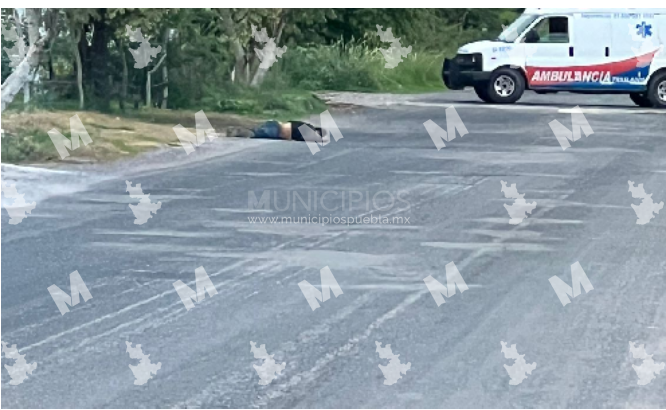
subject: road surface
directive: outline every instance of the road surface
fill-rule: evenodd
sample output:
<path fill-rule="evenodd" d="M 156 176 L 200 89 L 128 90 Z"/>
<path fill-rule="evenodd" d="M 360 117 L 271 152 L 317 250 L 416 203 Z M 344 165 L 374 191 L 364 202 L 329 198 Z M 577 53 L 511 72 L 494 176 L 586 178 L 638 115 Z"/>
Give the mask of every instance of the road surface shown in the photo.
<path fill-rule="evenodd" d="M 37 199 L 37 207 L 18 225 L 9 225 L 7 211 L 2 210 L 2 339 L 37 367 L 21 385 L 10 385 L 8 371 L 2 369 L 2 406 L 6 408 L 264 407 L 389 408 L 581 407 L 586 408 L 666 407 L 666 369 L 647 385 L 639 385 L 628 343 L 643 344 L 656 363 L 666 362 L 666 209 L 645 225 L 637 224 L 627 181 L 641 182 L 656 203 L 666 200 L 666 114 L 633 107 L 626 96 L 529 95 L 514 107 L 477 104 L 467 91 L 417 96 L 352 96 L 371 106 L 331 112 L 345 138 L 329 143 L 313 156 L 304 143 L 218 139 L 199 146 L 189 157 L 180 147 L 112 165 L 85 165 L 42 176 L 16 179 L 17 187 Z M 570 109 L 578 104 L 595 132 L 562 150 L 548 124 L 554 119 L 571 128 Z M 438 151 L 422 124 L 430 119 L 446 130 L 446 108 L 453 104 L 469 132 Z M 61 315 L 47 289 L 54 284 L 70 294 L 69 274 L 77 270 L 92 296 Z M 549 280 L 553 275 L 572 285 L 571 265 L 578 261 L 595 289 L 579 294 L 563 307 Z M 446 285 L 446 265 L 453 261 L 469 289 L 452 294 L 439 307 L 423 281 L 428 275 Z M 305 280 L 320 290 L 320 270 L 327 265 L 343 292 L 311 309 L 298 284 Z M 195 290 L 195 269 L 203 267 L 217 290 L 187 310 L 172 284 L 180 280 Z M 138 344 L 161 368 L 144 385 L 136 385 L 125 343 Z M 137 185 L 162 207 L 144 224 L 135 224 L 125 180 Z M 510 225 L 501 180 L 513 185 L 535 209 L 520 224 Z M 386 217 L 390 223 L 262 223 L 256 218 L 314 217 Z M 501 342 L 506 343 L 536 367 L 519 385 L 511 385 Z M 267 385 L 260 385 L 250 341 L 264 348 L 284 370 Z M 411 366 L 396 383 L 388 386 L 378 365 L 390 365 L 376 353 L 376 341 Z M 265 190 L 271 195 L 267 209 L 248 205 L 253 194 L 259 201 Z M 308 206 L 308 195 L 316 195 L 318 207 Z M 2 181 L 16 172 L 6 168 Z M 2 365 L 14 363 L 3 356 Z"/>

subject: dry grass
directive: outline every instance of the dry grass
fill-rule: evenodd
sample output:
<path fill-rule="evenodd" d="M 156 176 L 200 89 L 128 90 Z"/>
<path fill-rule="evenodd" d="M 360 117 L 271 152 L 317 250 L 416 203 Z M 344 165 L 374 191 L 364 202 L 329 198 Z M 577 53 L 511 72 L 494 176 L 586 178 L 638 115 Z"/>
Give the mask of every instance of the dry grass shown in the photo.
<path fill-rule="evenodd" d="M 148 150 L 171 145 L 176 146 L 181 145 L 172 128 L 179 123 L 194 132 L 194 112 L 164 110 L 138 111 L 127 118 L 95 112 L 58 111 L 44 111 L 13 113 L 3 113 L 2 118 L 2 127 L 5 132 L 2 139 L 2 161 L 12 163 L 62 161 L 46 132 L 54 128 L 68 137 L 70 128 L 69 119 L 74 115 L 78 115 L 94 143 L 85 146 L 81 145 L 78 149 L 70 151 L 70 156 L 63 160 L 73 162 L 108 161 L 136 154 Z M 257 124 L 259 120 L 230 114 L 206 113 L 211 124 L 218 132 L 222 132 L 227 126 L 238 126 L 251 127 Z"/>

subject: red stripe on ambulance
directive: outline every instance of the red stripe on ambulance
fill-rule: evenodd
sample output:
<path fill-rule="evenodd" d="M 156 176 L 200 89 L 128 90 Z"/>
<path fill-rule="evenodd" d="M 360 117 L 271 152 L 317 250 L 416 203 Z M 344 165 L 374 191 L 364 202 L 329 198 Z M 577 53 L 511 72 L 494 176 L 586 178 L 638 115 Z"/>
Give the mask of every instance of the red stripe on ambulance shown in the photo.
<path fill-rule="evenodd" d="M 613 76 L 631 71 L 645 64 L 646 61 L 651 61 L 658 50 L 653 51 L 653 52 L 626 60 L 597 65 L 583 66 L 557 67 L 535 67 L 527 66 L 526 69 L 530 85 L 549 85 L 561 83 L 579 82 L 604 83 L 610 83 Z"/>

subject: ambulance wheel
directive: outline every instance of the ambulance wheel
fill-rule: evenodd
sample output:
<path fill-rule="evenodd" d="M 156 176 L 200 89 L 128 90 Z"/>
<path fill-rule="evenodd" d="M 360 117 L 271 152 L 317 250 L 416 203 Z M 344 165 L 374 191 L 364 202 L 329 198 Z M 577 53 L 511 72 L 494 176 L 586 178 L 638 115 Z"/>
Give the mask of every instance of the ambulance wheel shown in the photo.
<path fill-rule="evenodd" d="M 487 82 L 482 84 L 476 85 L 474 86 L 474 90 L 477 95 L 483 102 L 489 103 L 492 101 L 489 99 L 488 92 L 488 86 Z"/>
<path fill-rule="evenodd" d="M 631 99 L 634 103 L 640 107 L 653 107 L 652 103 L 644 93 L 630 93 L 629 95 Z"/>
<path fill-rule="evenodd" d="M 653 107 L 662 109 L 666 108 L 666 72 L 662 72 L 652 77 L 648 85 L 647 97 L 652 104 Z"/>
<path fill-rule="evenodd" d="M 506 104 L 513 103 L 520 99 L 524 92 L 525 88 L 525 81 L 523 76 L 518 71 L 508 68 L 500 68 L 492 73 L 487 89 L 489 100 L 494 103 L 501 104 Z"/>

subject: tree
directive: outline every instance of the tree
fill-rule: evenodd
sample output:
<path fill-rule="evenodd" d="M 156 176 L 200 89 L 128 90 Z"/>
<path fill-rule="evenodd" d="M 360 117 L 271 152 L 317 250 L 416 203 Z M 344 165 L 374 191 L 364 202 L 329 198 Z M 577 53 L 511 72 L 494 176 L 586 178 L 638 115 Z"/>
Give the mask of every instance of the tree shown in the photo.
<path fill-rule="evenodd" d="M 31 79 L 40 62 L 46 46 L 52 38 L 57 35 L 57 26 L 53 23 L 57 20 L 51 15 L 58 13 L 58 9 L 46 9 L 46 20 L 45 35 L 42 37 L 39 29 L 42 25 L 42 11 L 39 9 L 31 8 L 26 10 L 26 20 L 30 45 L 24 58 L 2 85 L 1 90 L 1 111 L 4 111 L 7 106 L 11 103 L 16 95 Z M 14 24 L 18 27 L 21 22 L 14 20 Z M 18 41 L 24 41 L 20 37 Z"/>
<path fill-rule="evenodd" d="M 95 9 L 65 9 L 65 16 L 70 37 L 72 54 L 74 55 L 76 70 L 76 80 L 79 99 L 79 109 L 84 109 L 85 105 L 85 100 L 83 84 L 83 68 L 81 55 L 79 45 L 83 31 L 83 25 L 88 23 L 92 18 L 96 18 L 97 14 Z"/>

